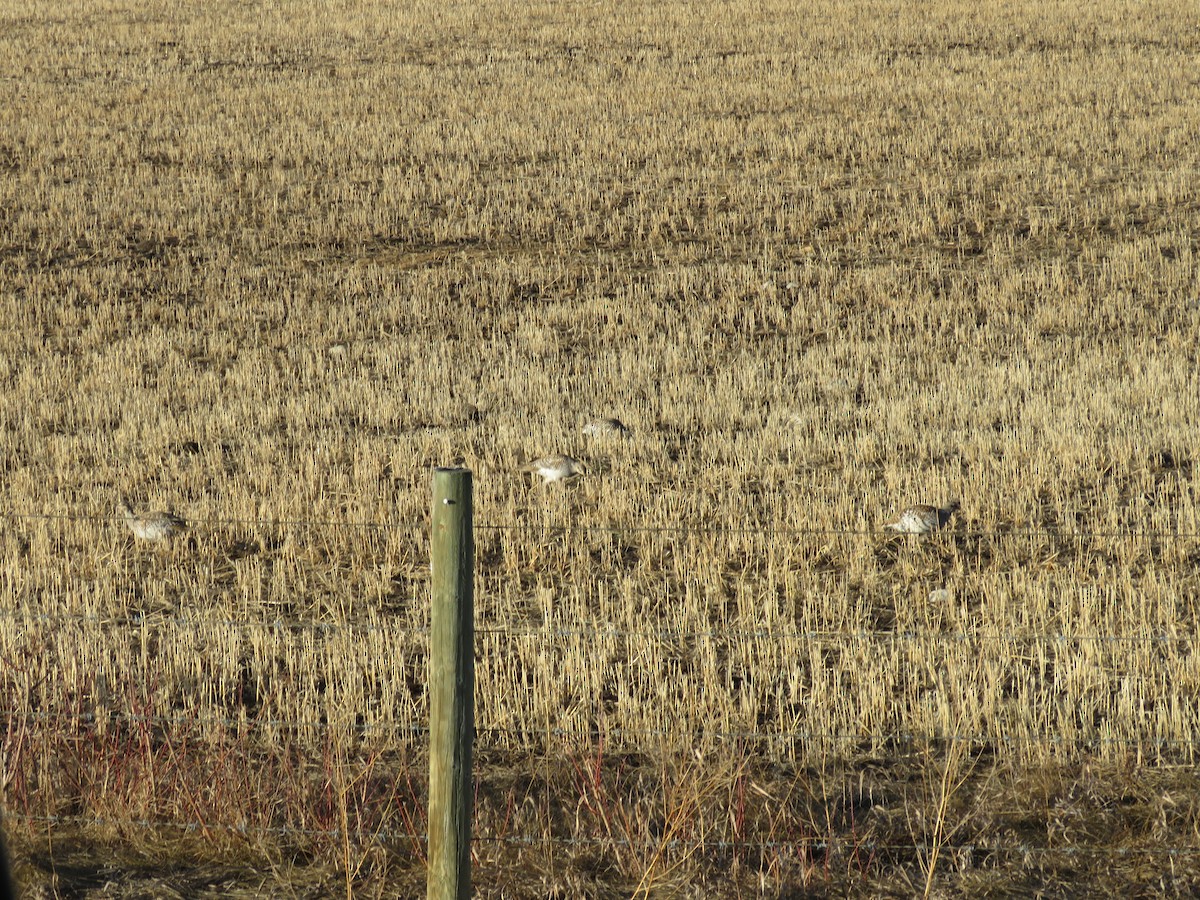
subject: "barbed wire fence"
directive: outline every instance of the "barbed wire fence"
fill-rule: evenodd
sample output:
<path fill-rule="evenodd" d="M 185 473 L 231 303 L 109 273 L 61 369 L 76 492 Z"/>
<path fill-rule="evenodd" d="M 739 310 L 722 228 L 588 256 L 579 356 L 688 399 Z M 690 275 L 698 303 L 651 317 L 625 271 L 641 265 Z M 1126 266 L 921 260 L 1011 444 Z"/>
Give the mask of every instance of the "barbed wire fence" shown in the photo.
<path fill-rule="evenodd" d="M 513 532 L 527 534 L 541 532 L 570 533 L 642 533 L 675 536 L 702 535 L 825 536 L 868 537 L 899 539 L 911 537 L 886 528 L 766 526 L 729 526 L 704 524 L 644 525 L 623 523 L 549 522 L 490 523 L 485 521 L 473 524 L 476 532 Z M 1080 539 L 1115 539 L 1180 541 L 1200 540 L 1200 532 L 1163 529 L 1069 528 L 1041 526 L 984 528 L 947 526 L 937 533 L 959 537 L 993 537 L 997 538 L 1052 537 L 1065 540 Z M 275 519 L 229 517 L 189 517 L 186 522 L 194 529 L 214 531 L 231 526 L 270 530 L 290 528 L 320 530 L 407 530 L 428 531 L 428 522 L 417 520 L 390 520 L 281 518 Z M 123 516 L 111 513 L 81 513 L 19 512 L 0 510 L 0 519 L 12 522 L 29 521 L 106 523 L 118 528 L 123 522 Z"/>
<path fill-rule="evenodd" d="M 476 626 L 475 636 L 583 640 L 638 639 L 668 641 L 785 640 L 835 644 L 851 642 L 994 643 L 1006 646 L 1104 644 L 1144 644 L 1175 648 L 1200 643 L 1200 634 L 1074 632 L 861 630 L 638 628 L 596 625 L 574 627 L 552 622 L 520 624 L 489 623 Z M 1124 747 L 1140 753 L 1175 749 L 1193 753 L 1200 738 L 1035 734 L 930 734 L 913 731 L 841 734 L 705 729 L 705 738 L 767 747 L 774 742 L 820 740 L 881 746 L 926 743 L 965 744 L 982 748 L 1009 745 L 1059 746 L 1077 752 L 1104 746 Z M 71 611 L 51 613 L 4 609 L 0 619 L 19 625 L 74 625 L 113 629 L 154 629 L 223 628 L 239 631 L 343 633 L 358 634 L 395 630 L 373 622 L 331 622 L 318 619 L 208 619 L 182 614 L 133 614 L 123 617 Z M 258 729 L 332 731 L 346 726 L 326 721 L 296 721 L 266 717 L 198 716 L 9 708 L 0 712 L 9 735 L 31 723 L 93 728 L 105 723 L 157 728 L 163 741 L 182 728 L 211 727 L 250 731 Z M 231 834 L 340 840 L 348 836 L 344 829 L 245 824 L 80 814 L 63 815 L 7 810 L 6 821 L 37 830 L 63 827 L 155 830 L 166 829 L 202 834 L 220 830 Z M 892 532 L 878 529 L 780 528 L 701 526 L 660 526 L 521 523 L 505 525 L 484 522 L 474 525 L 476 531 L 527 534 L 564 533 L 651 533 L 673 537 L 757 534 L 769 537 L 829 536 L 905 540 Z M 699 839 L 637 842 L 630 838 L 559 835 L 548 836 L 475 834 L 472 842 L 526 846 L 540 843 L 661 850 L 699 846 L 718 853 L 736 849 L 781 852 L 828 852 L 835 845 L 830 839 L 811 836 L 794 841 Z M 1133 848 L 1102 846 L 1038 846 L 1023 842 L 978 842 L 944 843 L 943 851 L 1007 858 L 1101 855 L 1171 857 L 1200 856 L 1200 846 L 1164 845 Z M 954 529 L 954 536 L 998 539 L 1051 538 L 1061 541 L 1104 540 L 1179 542 L 1200 540 L 1200 532 L 1098 529 L 1008 528 L 990 530 Z M 614 738 L 630 741 L 688 737 L 677 729 L 597 729 L 480 727 L 475 739 L 537 737 L 581 741 Z M 214 531 L 232 526 L 267 530 L 296 529 L 428 530 L 428 523 L 388 521 L 213 519 L 191 519 L 192 528 Z M 353 832 L 356 842 L 425 843 L 428 834 L 412 829 L 378 828 Z M 56 521 L 119 522 L 119 517 L 108 515 L 0 512 L 0 518 L 11 522 Z M 359 734 L 429 739 L 429 728 L 411 723 L 363 723 Z M 910 853 L 930 850 L 929 842 L 900 843 L 848 838 L 857 853 Z M 427 640 L 429 628 L 406 627 L 407 635 Z"/>

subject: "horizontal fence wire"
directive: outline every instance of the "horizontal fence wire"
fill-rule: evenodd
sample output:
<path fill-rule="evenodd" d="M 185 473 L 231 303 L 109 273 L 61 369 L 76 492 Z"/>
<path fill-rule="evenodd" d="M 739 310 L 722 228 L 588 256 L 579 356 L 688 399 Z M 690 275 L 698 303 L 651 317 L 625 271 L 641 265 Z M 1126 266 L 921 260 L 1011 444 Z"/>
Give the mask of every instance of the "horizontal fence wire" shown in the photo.
<path fill-rule="evenodd" d="M 1005 528 L 985 529 L 948 527 L 923 535 L 906 535 L 887 528 L 827 528 L 748 526 L 700 526 L 696 525 L 644 526 L 616 524 L 603 525 L 518 523 L 502 525 L 477 524 L 473 527 L 478 531 L 533 532 L 538 531 L 616 533 L 643 533 L 697 535 L 719 535 L 806 536 L 865 536 L 888 537 L 898 539 L 915 536 L 936 539 L 936 535 L 971 537 L 1025 537 L 1052 536 L 1069 539 L 1090 537 L 1103 538 L 1157 538 L 1179 540 L 1200 538 L 1200 532 L 1186 532 L 1161 530 L 1079 529 L 1067 530 L 1048 528 Z"/>
<path fill-rule="evenodd" d="M 487 749 L 481 738 L 501 739 L 505 737 L 540 738 L 601 744 L 607 741 L 658 739 L 679 740 L 704 738 L 752 743 L 804 742 L 851 743 L 894 746 L 951 743 L 982 745 L 1044 746 L 1087 748 L 1105 746 L 1140 748 L 1182 748 L 1200 746 L 1200 735 L 1194 738 L 1140 737 L 1117 737 L 1097 735 L 1022 735 L 974 733 L 958 734 L 927 733 L 912 731 L 834 733 L 802 730 L 783 731 L 700 729 L 637 729 L 599 726 L 583 729 L 556 727 L 515 727 L 478 725 L 475 732 L 481 749 Z M 100 711 L 84 712 L 49 712 L 10 710 L 0 712 L 0 722 L 24 722 L 49 724 L 68 723 L 91 727 L 124 723 L 135 726 L 190 728 L 220 727 L 239 730 L 324 731 L 360 735 L 389 734 L 423 736 L 429 734 L 429 726 L 409 723 L 332 723 L 327 721 L 202 715 L 166 715 Z"/>
<path fill-rule="evenodd" d="M 814 528 L 800 527 L 693 525 L 686 524 L 657 526 L 615 523 L 599 524 L 575 523 L 521 523 L 503 524 L 475 522 L 474 531 L 541 533 L 632 533 L 689 535 L 833 536 L 911 538 L 887 528 Z M 1095 538 L 1185 540 L 1200 539 L 1200 532 L 1147 529 L 1062 529 L 1045 527 L 980 529 L 947 527 L 921 537 L 934 538 L 938 535 L 969 537 L 1056 537 L 1064 539 Z M 192 518 L 184 516 L 189 526 L 213 530 L 229 526 L 238 526 L 268 529 L 289 527 L 336 530 L 428 530 L 428 521 L 297 519 Z M 19 521 L 109 522 L 124 526 L 124 517 L 115 514 L 51 513 L 32 513 L 0 511 L 0 519 Z"/>
<path fill-rule="evenodd" d="M 703 849 L 721 851 L 752 850 L 822 852 L 846 848 L 856 852 L 889 853 L 929 852 L 936 848 L 939 853 L 1012 854 L 1027 856 L 1080 856 L 1101 855 L 1122 858 L 1200 856 L 1200 846 L 1178 846 L 1155 844 L 1133 848 L 1095 845 L 1052 847 L 1020 843 L 894 842 L 850 837 L 843 840 L 824 838 L 798 838 L 794 840 L 686 840 L 674 838 L 641 841 L 614 836 L 508 835 L 486 835 L 472 834 L 472 843 L 512 844 L 527 847 L 543 845 L 577 846 L 670 851 Z M 127 819 L 64 815 L 38 815 L 7 811 L 4 819 L 34 827 L 120 828 L 145 830 L 170 829 L 192 833 L 223 832 L 245 836 L 263 834 L 285 837 L 318 837 L 340 840 L 345 833 L 360 840 L 425 843 L 428 839 L 425 833 L 379 829 L 375 830 L 307 828 L 280 825 L 216 824 L 159 819 Z"/>
<path fill-rule="evenodd" d="M 802 641 L 812 643 L 872 642 L 899 643 L 944 642 L 949 643 L 1043 644 L 1074 643 L 1189 644 L 1200 640 L 1200 634 L 1182 634 L 1175 636 L 1161 634 L 1127 635 L 1088 633 L 947 632 L 919 631 L 788 631 L 723 629 L 640 629 L 545 627 L 530 626 L 526 628 L 477 628 L 474 634 L 519 637 L 548 636 L 566 638 L 580 637 L 597 639 L 630 637 L 655 638 L 668 641 L 691 640 L 751 639 L 761 641 Z"/>
<path fill-rule="evenodd" d="M 519 624 L 515 625 L 479 625 L 474 630 L 475 636 L 574 638 L 598 640 L 627 638 L 656 639 L 664 641 L 723 640 L 788 641 L 837 644 L 851 642 L 914 643 L 1075 644 L 1084 643 L 1186 645 L 1200 642 L 1200 633 L 1177 633 L 1114 634 L 1099 632 L 995 632 L 892 630 L 802 630 L 683 628 L 630 629 L 614 627 L 575 627 L 564 625 Z M 205 619 L 176 615 L 157 615 L 107 616 L 91 613 L 37 613 L 18 610 L 0 610 L 0 620 L 51 625 L 79 624 L 144 630 L 150 628 L 256 630 L 281 633 L 309 630 L 321 632 L 386 633 L 425 636 L 431 632 L 428 626 L 400 626 L 363 622 L 330 622 L 313 619 L 277 619 L 269 620 Z"/>
<path fill-rule="evenodd" d="M 153 614 L 122 616 L 107 616 L 91 613 L 35 613 L 18 610 L 0 610 L 0 620 L 61 626 L 70 624 L 93 625 L 115 628 L 127 628 L 143 630 L 153 628 L 198 629 L 226 628 L 232 631 L 253 630 L 281 633 L 300 631 L 334 632 L 345 631 L 359 633 L 385 632 L 391 634 L 401 632 L 412 635 L 428 635 L 430 630 L 427 626 L 402 627 L 369 623 L 349 622 L 341 623 L 316 620 L 251 620 L 219 619 L 207 620 L 183 616 Z"/>
<path fill-rule="evenodd" d="M 361 529 L 428 530 L 428 523 L 424 521 L 383 521 L 312 519 L 291 519 L 193 518 L 186 515 L 185 520 L 189 527 L 202 527 L 208 530 L 216 530 L 221 527 L 238 526 L 261 528 L 285 528 L 289 527 L 337 530 Z M 100 514 L 52 513 L 26 513 L 0 512 L 0 518 L 13 521 L 107 522 L 124 527 L 125 521 L 124 516 L 108 513 Z"/>
<path fill-rule="evenodd" d="M 332 723 L 328 721 L 268 718 L 248 715 L 244 718 L 229 716 L 197 715 L 172 715 L 129 713 L 103 710 L 88 712 L 52 712 L 9 710 L 0 712 L 0 723 L 18 721 L 49 724 L 74 723 L 78 725 L 98 727 L 102 724 L 107 727 L 122 724 L 163 728 L 207 728 L 218 727 L 237 730 L 322 731 L 363 735 L 377 733 L 419 735 L 429 735 L 429 725 L 394 723 Z M 91 704 L 101 708 L 103 703 Z"/>

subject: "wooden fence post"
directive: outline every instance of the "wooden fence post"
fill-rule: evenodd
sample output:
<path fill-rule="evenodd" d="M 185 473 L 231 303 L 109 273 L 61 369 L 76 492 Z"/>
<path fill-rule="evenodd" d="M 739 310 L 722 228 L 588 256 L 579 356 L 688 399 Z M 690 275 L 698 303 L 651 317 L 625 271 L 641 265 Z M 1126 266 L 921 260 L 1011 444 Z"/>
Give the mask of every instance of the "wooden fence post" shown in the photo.
<path fill-rule="evenodd" d="M 438 468 L 434 470 L 431 548 L 432 595 L 430 665 L 430 772 L 428 820 L 428 900 L 467 900 L 471 894 L 470 850 L 473 800 L 472 781 L 472 746 L 474 735 L 474 667 L 473 580 L 474 561 L 472 472 L 458 468 Z"/>
<path fill-rule="evenodd" d="M 0 821 L 0 900 L 6 900 L 17 897 L 16 887 L 11 875 L 10 865 L 8 859 L 7 848 L 4 838 L 2 821 Z"/>

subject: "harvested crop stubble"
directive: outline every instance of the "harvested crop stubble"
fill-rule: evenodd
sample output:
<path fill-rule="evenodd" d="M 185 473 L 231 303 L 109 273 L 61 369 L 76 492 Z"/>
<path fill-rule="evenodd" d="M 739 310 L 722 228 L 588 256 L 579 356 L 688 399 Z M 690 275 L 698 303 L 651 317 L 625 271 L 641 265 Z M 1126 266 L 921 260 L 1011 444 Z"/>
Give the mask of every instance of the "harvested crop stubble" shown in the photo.
<path fill-rule="evenodd" d="M 5 817 L 27 879 L 53 885 L 56 862 L 120 843 L 174 871 L 243 855 L 249 884 L 305 869 L 306 884 L 411 896 L 424 874 L 429 468 L 459 459 L 475 472 L 477 528 L 477 883 L 484 892 L 537 896 L 668 894 L 995 892 L 1019 878 L 1028 893 L 1187 891 L 1196 870 L 1195 738 L 1200 726 L 1197 332 L 1198 33 L 1191 4 L 822 3 L 663 3 L 269 6 L 164 3 L 0 4 L 0 511 L 0 687 L 6 700 Z M 123 495 L 186 514 L 191 531 L 167 551 L 128 540 L 110 498 Z M 964 505 L 938 533 L 911 540 L 875 530 L 904 504 L 953 497 Z M 522 462 L 551 451 L 586 460 L 588 474 L 567 490 L 529 489 Z M 580 432 L 600 414 L 630 425 L 620 440 Z M 1173 849 L 1170 885 L 1147 847 Z"/>

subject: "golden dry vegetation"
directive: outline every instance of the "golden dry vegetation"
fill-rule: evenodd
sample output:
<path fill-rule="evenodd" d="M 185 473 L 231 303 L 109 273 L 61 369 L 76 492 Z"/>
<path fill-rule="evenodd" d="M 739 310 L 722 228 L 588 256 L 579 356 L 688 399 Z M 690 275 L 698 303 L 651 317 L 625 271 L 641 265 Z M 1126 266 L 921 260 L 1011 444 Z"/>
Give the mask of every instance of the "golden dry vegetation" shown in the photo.
<path fill-rule="evenodd" d="M 1197 336 L 1200 332 L 1200 32 L 1192 3 L 817 2 L 633 3 L 17 3 L 0 1 L 0 637 L 6 817 L 21 876 L 44 895 L 125 896 L 121 891 L 417 896 L 423 891 L 430 467 L 461 458 L 475 472 L 478 558 L 476 885 L 485 896 L 735 896 L 1192 892 L 1200 873 L 1195 758 L 1200 717 Z M 193 527 L 165 547 L 134 542 L 115 510 L 123 494 L 142 509 L 175 508 Z M 879 531 L 899 507 L 954 498 L 963 504 L 948 530 L 919 539 Z M 577 484 L 531 485 L 521 463 L 565 452 L 589 465 Z M 582 435 L 585 422 L 615 414 L 631 435 Z"/>

